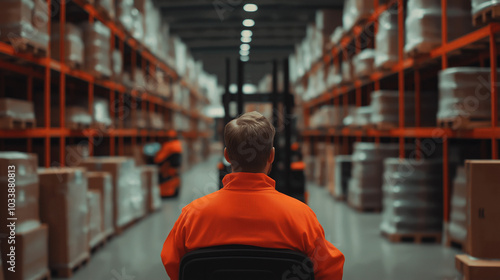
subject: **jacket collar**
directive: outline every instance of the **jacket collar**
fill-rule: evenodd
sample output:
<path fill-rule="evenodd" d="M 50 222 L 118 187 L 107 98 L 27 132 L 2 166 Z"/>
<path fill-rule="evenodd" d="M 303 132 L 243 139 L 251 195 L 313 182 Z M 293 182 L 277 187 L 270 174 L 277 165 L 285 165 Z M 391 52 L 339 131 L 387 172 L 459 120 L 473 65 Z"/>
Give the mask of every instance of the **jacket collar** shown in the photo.
<path fill-rule="evenodd" d="M 263 173 L 254 173 L 238 172 L 234 172 L 236 173 L 231 173 L 225 176 L 222 181 L 225 189 L 244 190 L 261 190 L 270 188 L 275 189 L 275 181 L 265 174 Z"/>

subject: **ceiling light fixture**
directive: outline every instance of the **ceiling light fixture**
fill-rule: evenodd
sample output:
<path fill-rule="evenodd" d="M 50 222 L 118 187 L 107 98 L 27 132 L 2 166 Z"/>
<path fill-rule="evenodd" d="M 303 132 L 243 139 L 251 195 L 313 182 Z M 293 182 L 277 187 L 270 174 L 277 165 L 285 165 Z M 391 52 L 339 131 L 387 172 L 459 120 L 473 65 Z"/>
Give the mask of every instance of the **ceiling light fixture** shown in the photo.
<path fill-rule="evenodd" d="M 244 30 L 241 32 L 241 36 L 244 37 L 251 37 L 253 34 L 251 30 Z"/>
<path fill-rule="evenodd" d="M 251 19 L 246 19 L 241 23 L 246 27 L 253 27 L 255 25 L 255 21 Z"/>
<path fill-rule="evenodd" d="M 241 50 L 248 51 L 250 50 L 250 45 L 248 44 L 241 44 L 240 47 Z"/>
<path fill-rule="evenodd" d="M 252 38 L 250 37 L 241 37 L 241 42 L 244 43 L 250 43 L 252 40 Z"/>
<path fill-rule="evenodd" d="M 245 62 L 249 61 L 249 56 L 240 56 L 240 60 L 243 62 Z"/>
<path fill-rule="evenodd" d="M 239 53 L 241 56 L 248 56 L 249 54 L 249 50 L 240 50 Z"/>
<path fill-rule="evenodd" d="M 258 6 L 256 4 L 252 4 L 248 3 L 250 4 L 245 4 L 243 8 L 245 10 L 243 11 L 250 12 L 256 12 L 258 10 Z"/>

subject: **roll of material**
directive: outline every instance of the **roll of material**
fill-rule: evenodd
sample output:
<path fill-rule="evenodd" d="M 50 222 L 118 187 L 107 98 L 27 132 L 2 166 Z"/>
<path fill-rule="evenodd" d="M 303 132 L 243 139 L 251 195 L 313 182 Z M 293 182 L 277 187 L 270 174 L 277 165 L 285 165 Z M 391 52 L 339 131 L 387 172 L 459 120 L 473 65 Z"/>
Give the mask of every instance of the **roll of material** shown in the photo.
<path fill-rule="evenodd" d="M 88 214 L 87 195 L 88 181 L 83 168 L 43 168 L 38 170 L 38 174 L 40 179 L 40 202 L 41 220 L 49 226 L 49 265 L 51 269 L 64 268 L 72 268 L 76 263 L 89 256 L 88 225 Z"/>
<path fill-rule="evenodd" d="M 3 202 L 3 206 L 0 210 L 0 217 L 4 222 L 10 217 L 8 204 L 9 194 L 8 184 L 13 181 L 8 178 L 14 178 L 15 191 L 16 197 L 15 204 L 16 232 L 21 233 L 31 230 L 40 226 L 39 201 L 39 179 L 37 173 L 38 160 L 36 154 L 29 154 L 18 152 L 0 152 L 0 183 L 2 187 L 0 189 L 0 198 Z M 0 234 L 9 234 L 9 228 L 5 227 L 0 227 Z M 15 177 L 9 176 L 9 173 L 14 174 Z M 15 172 L 8 172 L 12 170 Z"/>
<path fill-rule="evenodd" d="M 354 151 L 352 155 L 352 173 L 348 188 L 348 200 L 351 205 L 361 208 L 382 208 L 382 193 L 383 171 L 383 162 L 385 158 L 394 157 L 398 156 L 399 152 L 399 144 L 393 144 L 358 142 L 354 144 Z"/>
<path fill-rule="evenodd" d="M 384 161 L 384 183 L 383 187 L 384 199 L 384 209 L 381 227 L 382 230 L 389 233 L 417 233 L 440 232 L 442 229 L 442 174 L 434 171 L 442 169 L 442 160 L 414 160 L 395 158 L 389 158 Z"/>
<path fill-rule="evenodd" d="M 375 67 L 378 68 L 386 69 L 390 68 L 395 65 L 399 60 L 398 45 L 398 11 L 387 10 L 379 16 L 379 25 L 375 40 L 376 40 L 375 49 L 376 54 L 375 57 Z"/>
<path fill-rule="evenodd" d="M 454 68 L 449 68 L 440 72 L 439 77 L 439 108 L 437 116 L 438 120 L 446 120 L 460 117 L 464 117 L 470 119 L 474 119 L 491 120 L 491 68 L 467 67 L 456 67 Z M 497 99 L 499 103 L 500 105 L 500 99 Z"/>
<path fill-rule="evenodd" d="M 408 13 L 405 21 L 406 33 L 406 43 L 404 49 L 406 54 L 416 51 L 418 53 L 427 53 L 438 47 L 442 44 L 441 27 L 441 0 L 409 0 L 407 8 Z M 448 41 L 454 40 L 468 33 L 472 30 L 472 21 L 470 11 L 470 0 L 456 0 L 449 3 L 447 9 L 447 24 L 454 27 L 448 29 Z"/>

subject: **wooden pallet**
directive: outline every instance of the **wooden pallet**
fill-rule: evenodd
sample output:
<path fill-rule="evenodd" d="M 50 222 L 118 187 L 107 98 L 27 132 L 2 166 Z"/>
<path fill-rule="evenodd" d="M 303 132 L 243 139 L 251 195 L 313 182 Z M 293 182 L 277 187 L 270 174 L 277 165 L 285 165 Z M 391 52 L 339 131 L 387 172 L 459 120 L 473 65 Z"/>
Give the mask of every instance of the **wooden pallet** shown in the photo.
<path fill-rule="evenodd" d="M 107 241 L 107 236 L 102 233 L 99 239 L 93 244 L 91 244 L 90 249 L 91 254 L 94 254 L 106 245 Z"/>
<path fill-rule="evenodd" d="M 348 203 L 348 204 L 350 207 L 358 212 L 363 213 L 378 213 L 382 212 L 382 208 L 380 207 L 366 207 L 355 205 L 351 203 Z"/>
<path fill-rule="evenodd" d="M 0 117 L 0 129 L 21 129 L 34 128 L 35 126 L 35 120 L 33 119 L 30 120 L 13 118 L 9 116 L 2 116 L 4 117 Z"/>
<path fill-rule="evenodd" d="M 402 243 L 404 242 L 420 244 L 423 243 L 441 243 L 442 238 L 442 234 L 440 233 L 389 233 L 381 230 L 381 234 L 385 237 L 391 242 L 398 243 Z"/>
<path fill-rule="evenodd" d="M 500 4 L 493 4 L 477 13 L 473 15 L 473 25 L 476 26 L 483 25 L 487 24 L 492 21 L 499 21 L 500 19 Z"/>
<path fill-rule="evenodd" d="M 58 278 L 72 278 L 73 274 L 88 263 L 90 259 L 90 257 L 89 253 L 83 253 L 78 260 L 73 263 L 75 264 L 70 264 L 69 267 L 57 268 L 50 269 L 52 270 L 52 275 L 53 275 Z"/>
<path fill-rule="evenodd" d="M 468 255 L 462 254 L 464 255 L 455 255 L 455 266 L 458 271 L 463 275 L 463 280 L 496 280 L 500 279 L 500 260 L 471 259 Z"/>
<path fill-rule="evenodd" d="M 12 36 L 4 39 L 6 42 L 13 46 L 13 47 L 16 52 L 25 53 L 30 53 L 38 57 L 45 57 L 47 53 L 47 49 L 46 46 L 40 46 L 34 43 L 28 39 L 15 35 L 17 36 Z"/>
<path fill-rule="evenodd" d="M 80 62 L 72 61 L 68 61 L 66 62 L 70 69 L 81 70 L 83 70 L 83 67 L 81 63 Z"/>
<path fill-rule="evenodd" d="M 459 249 L 460 250 L 464 250 L 465 246 L 465 241 L 456 239 L 450 235 L 449 230 L 446 230 L 445 239 L 445 244 L 447 247 Z"/>
<path fill-rule="evenodd" d="M 474 118 L 471 118 L 460 116 L 457 117 L 448 119 L 438 119 L 437 121 L 438 127 L 444 128 L 455 129 L 453 130 L 466 129 L 472 129 L 482 127 L 487 127 L 491 126 L 491 120 L 487 120 L 482 118 L 478 119 Z"/>

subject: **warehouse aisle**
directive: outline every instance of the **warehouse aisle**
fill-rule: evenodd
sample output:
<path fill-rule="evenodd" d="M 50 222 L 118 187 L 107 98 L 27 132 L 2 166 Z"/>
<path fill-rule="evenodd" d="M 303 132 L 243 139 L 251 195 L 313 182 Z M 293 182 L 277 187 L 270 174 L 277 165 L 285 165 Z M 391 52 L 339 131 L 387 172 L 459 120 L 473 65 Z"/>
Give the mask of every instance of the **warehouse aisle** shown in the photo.
<path fill-rule="evenodd" d="M 385 280 L 409 280 L 418 279 L 455 280 L 454 257 L 456 251 L 437 245 L 391 244 L 380 236 L 378 230 L 380 214 L 359 214 L 348 208 L 345 204 L 334 201 L 324 188 L 310 184 L 308 188 L 310 193 L 310 204 L 324 227 L 328 240 L 332 241 L 346 256 L 344 280 L 360 280 L 364 279 Z M 115 238 L 102 249 L 92 256 L 90 263 L 77 272 L 73 280 L 143 280 L 168 279 L 160 260 L 160 252 L 164 241 L 184 205 L 197 198 L 214 191 L 218 188 L 218 174 L 215 167 L 219 156 L 212 156 L 209 160 L 195 166 L 183 175 L 183 189 L 178 200 L 172 199 L 164 201 L 162 211 L 151 215 L 128 230 L 122 235 Z"/>

